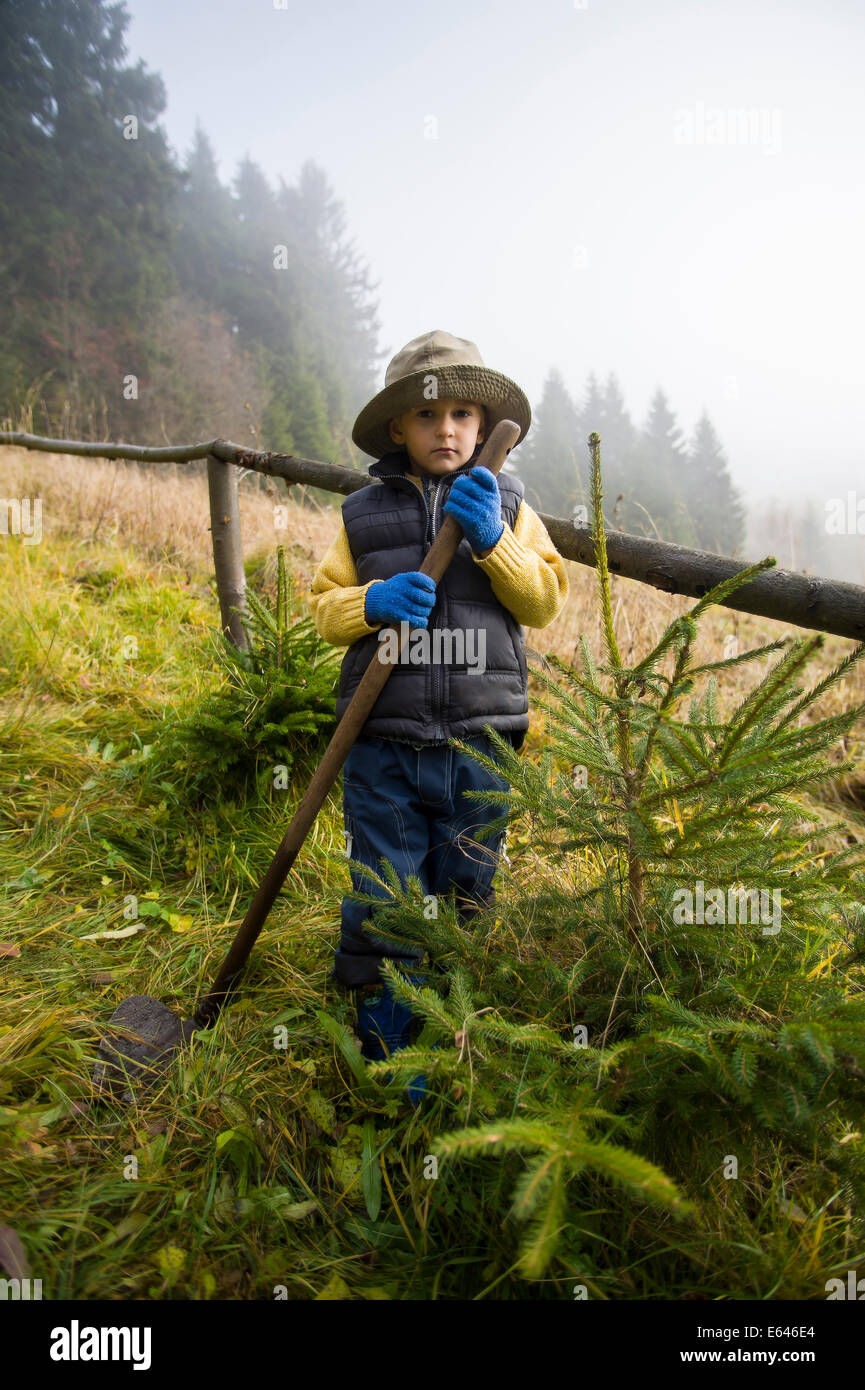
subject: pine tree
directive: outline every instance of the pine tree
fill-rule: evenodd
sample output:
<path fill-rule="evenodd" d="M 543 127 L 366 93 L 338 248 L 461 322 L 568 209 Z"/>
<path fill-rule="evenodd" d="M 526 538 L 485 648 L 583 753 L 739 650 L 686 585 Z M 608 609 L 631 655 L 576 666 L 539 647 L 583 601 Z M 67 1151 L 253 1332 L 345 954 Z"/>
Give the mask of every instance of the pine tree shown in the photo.
<path fill-rule="evenodd" d="M 346 233 L 346 219 L 343 205 L 337 200 L 322 169 L 313 160 L 306 160 L 300 170 L 295 200 L 305 274 L 311 276 L 319 288 L 313 299 L 313 309 L 305 339 L 307 363 L 319 378 L 326 405 L 329 428 L 336 433 L 338 421 L 351 420 L 375 389 L 374 363 L 383 355 L 377 351 L 378 316 L 372 301 L 373 288 L 368 271 Z M 338 447 L 338 456 L 344 463 L 353 463 L 357 455 L 353 445 Z"/>
<path fill-rule="evenodd" d="M 727 461 L 711 421 L 705 410 L 698 421 L 690 449 L 685 500 L 689 513 L 696 523 L 697 543 L 701 548 L 721 554 L 733 556 L 740 553 L 745 540 L 745 512 L 743 503 L 730 477 Z"/>
<path fill-rule="evenodd" d="M 633 524 L 625 527 L 647 535 L 657 533 L 659 537 L 692 546 L 696 539 L 696 528 L 685 507 L 684 498 L 688 490 L 688 460 L 681 434 L 664 392 L 659 388 L 652 399 L 649 414 L 640 436 L 633 489 L 628 501 Z"/>
<path fill-rule="evenodd" d="M 4 41 L 0 72 L 0 119 L 4 132 L 0 177 L 4 189 L 0 241 L 6 249 L 0 274 L 0 290 L 8 310 L 0 366 L 0 395 L 12 409 L 35 377 L 42 376 L 49 415 L 65 396 L 73 401 L 82 432 L 96 396 L 104 396 L 113 428 L 135 422 L 136 413 L 120 395 L 124 374 L 146 375 L 148 346 L 139 329 L 155 301 L 173 290 L 167 208 L 178 178 L 162 129 L 154 123 L 166 104 L 163 80 L 140 63 L 126 67 L 124 33 L 130 19 L 121 5 L 66 0 L 7 0 L 3 13 Z M 37 406 L 36 428 L 51 428 Z M 139 122 L 131 139 L 129 116 Z"/>
<path fill-rule="evenodd" d="M 286 446 L 292 451 L 306 457 L 328 459 L 335 457 L 337 450 L 329 423 L 327 403 L 319 374 L 305 368 L 299 371 L 292 382 L 292 399 L 291 434 Z"/>
<path fill-rule="evenodd" d="M 275 603 L 247 591 L 248 614 L 243 623 L 250 645 L 242 653 L 221 633 L 214 639 L 221 683 L 192 710 L 170 716 L 156 744 L 146 746 L 140 758 L 131 761 L 128 773 L 157 794 L 168 793 L 194 811 L 222 800 L 243 800 L 255 793 L 264 796 L 273 790 L 275 770 L 280 767 L 290 774 L 297 763 L 304 767 L 319 756 L 334 728 L 340 655 L 319 637 L 310 618 L 295 614 L 283 547 L 278 547 Z"/>
<path fill-rule="evenodd" d="M 604 417 L 604 395 L 599 383 L 597 376 L 594 372 L 589 372 L 578 407 L 580 442 L 580 456 L 584 451 L 584 442 L 588 433 L 600 427 Z M 581 497 L 585 504 L 589 502 L 591 492 L 590 479 L 584 471 L 581 460 L 579 467 L 581 482 Z"/>
<path fill-rule="evenodd" d="M 832 575 L 837 573 L 837 577 L 848 578 L 850 582 L 860 582 L 853 572 L 846 576 L 841 572 L 836 572 L 833 565 L 832 549 L 825 525 L 826 511 L 811 498 L 801 503 L 797 529 L 801 540 L 802 547 L 801 568 L 812 574 L 823 576 Z M 851 537 L 852 543 L 855 547 L 855 538 Z"/>
<path fill-rule="evenodd" d="M 175 227 L 173 258 L 177 278 L 186 293 L 196 297 L 211 308 L 230 316 L 234 325 L 237 321 L 237 224 L 231 192 L 220 182 L 216 158 L 209 138 L 199 123 L 196 127 L 192 145 L 182 170 L 182 184 L 172 205 L 172 216 Z"/>
<path fill-rule="evenodd" d="M 600 425 L 592 422 L 584 411 L 585 436 L 594 431 L 601 433 L 605 443 L 607 493 L 614 499 L 613 512 L 614 524 L 619 521 L 623 530 L 624 524 L 616 510 L 615 502 L 621 495 L 623 503 L 628 494 L 636 444 L 637 432 L 626 408 L 617 377 L 611 372 L 604 387 L 600 412 Z"/>
<path fill-rule="evenodd" d="M 534 413 L 533 428 L 514 460 L 518 473 L 526 487 L 526 496 L 531 505 L 548 514 L 570 517 L 576 507 L 583 499 L 577 463 L 577 448 L 580 431 L 579 416 L 558 369 L 553 367 L 545 380 L 541 402 Z"/>
<path fill-rule="evenodd" d="M 275 353 L 285 350 L 286 304 L 280 292 L 287 280 L 297 286 L 297 270 L 291 259 L 293 247 L 290 235 L 288 242 L 288 265 L 283 269 L 274 248 L 286 244 L 286 233 L 280 228 L 276 200 L 265 176 L 251 158 L 247 157 L 240 164 L 233 181 L 234 200 L 236 264 L 234 287 L 236 299 L 233 307 L 242 344 L 259 342 Z"/>
<path fill-rule="evenodd" d="M 235 336 L 246 381 L 252 362 L 257 378 L 245 397 L 268 392 L 260 445 L 291 448 L 292 430 L 315 452 L 351 465 L 359 460 L 348 436 L 354 415 L 375 388 L 378 322 L 367 272 L 346 234 L 344 212 L 318 165 L 306 160 L 295 187 L 273 189 L 252 159 L 241 160 L 231 190 L 221 184 L 211 144 L 199 126 L 184 168 L 177 168 L 157 119 L 165 104 L 164 83 L 142 65 L 125 66 L 124 32 L 130 20 L 123 7 L 98 0 L 6 0 L 0 67 L 0 116 L 5 136 L 0 156 L 0 241 L 7 250 L 0 265 L 0 286 L 7 312 L 0 352 L 0 405 L 13 419 L 29 397 L 38 399 L 32 426 L 43 433 L 111 436 L 151 444 L 160 405 L 154 394 L 171 356 L 162 331 L 178 303 L 192 304 L 189 337 L 215 313 L 219 329 Z M 178 421 L 182 400 L 195 398 L 199 380 L 179 379 L 163 414 Z M 138 380 L 138 399 L 124 394 L 129 375 Z M 126 140 L 131 116 L 138 120 L 137 138 Z M 188 410 L 188 428 L 192 434 L 195 412 Z M 278 265 L 275 247 L 287 248 Z"/>
<path fill-rule="evenodd" d="M 604 407 L 604 395 L 595 372 L 590 372 L 587 378 L 579 408 L 581 428 L 590 430 L 603 419 Z"/>

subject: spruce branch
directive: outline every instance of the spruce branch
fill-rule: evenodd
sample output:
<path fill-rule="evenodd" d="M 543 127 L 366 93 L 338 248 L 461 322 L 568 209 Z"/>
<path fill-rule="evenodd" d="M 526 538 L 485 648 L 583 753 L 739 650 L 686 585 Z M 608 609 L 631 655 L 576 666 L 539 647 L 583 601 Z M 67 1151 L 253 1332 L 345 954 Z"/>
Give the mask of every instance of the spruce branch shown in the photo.
<path fill-rule="evenodd" d="M 776 651 L 789 647 L 793 639 L 787 635 L 771 643 L 747 651 L 735 656 L 714 662 L 705 663 L 690 668 L 689 674 L 693 676 L 707 672 L 715 672 L 734 668 L 767 656 Z"/>
<path fill-rule="evenodd" d="M 735 712 L 730 721 L 728 733 L 722 744 L 719 757 L 719 766 L 728 761 L 732 751 L 745 735 L 759 719 L 766 706 L 808 661 L 813 653 L 823 645 L 824 639 L 819 636 L 794 642 L 790 649 L 770 670 L 760 684 L 753 689 Z"/>

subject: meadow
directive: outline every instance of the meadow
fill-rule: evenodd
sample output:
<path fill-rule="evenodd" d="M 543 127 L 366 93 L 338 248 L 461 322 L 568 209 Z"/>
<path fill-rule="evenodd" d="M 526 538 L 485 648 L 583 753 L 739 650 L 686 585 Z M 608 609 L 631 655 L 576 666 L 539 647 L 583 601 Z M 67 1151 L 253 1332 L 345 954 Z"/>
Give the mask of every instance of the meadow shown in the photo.
<path fill-rule="evenodd" d="M 568 1045 L 575 993 L 558 995 L 543 972 L 551 960 L 561 972 L 588 958 L 577 917 L 543 915 L 545 895 L 568 892 L 575 861 L 551 849 L 528 816 L 516 821 L 499 877 L 497 913 L 465 947 L 450 999 L 479 998 L 502 1026 L 466 1047 L 470 1027 L 437 1030 L 442 1060 L 419 1111 L 404 1103 L 399 1080 L 361 1062 L 351 1036 L 352 1003 L 329 978 L 342 898 L 349 886 L 337 785 L 263 929 L 236 1001 L 131 1107 L 92 1100 L 89 1077 L 109 1015 L 124 996 L 148 992 L 186 1016 L 219 964 L 316 764 L 300 749 L 287 788 L 224 796 L 217 778 L 191 801 L 179 779 L 151 774 L 148 757 L 174 719 L 197 708 L 222 680 L 212 641 L 218 626 L 205 476 L 174 465 L 152 468 L 3 449 L 0 462 L 2 496 L 42 497 L 42 542 L 2 536 L 0 641 L 0 1222 L 16 1231 L 47 1299 L 561 1299 L 580 1284 L 590 1299 L 825 1298 L 825 1281 L 864 1258 L 862 1136 L 843 1103 L 809 1097 L 821 1128 L 795 1131 L 749 1110 L 745 1059 L 741 1096 L 718 1094 L 715 1108 L 736 1113 L 743 1175 L 733 1183 L 723 1176 L 724 1143 L 655 1104 L 653 1124 L 634 1120 L 627 1091 L 609 1127 L 641 1157 L 616 1173 L 576 1162 L 551 1208 L 556 1232 L 540 1230 L 528 1255 L 523 1234 L 536 1215 L 523 1145 L 465 1163 L 437 1141 L 483 1121 L 513 1123 L 525 1085 L 530 1114 L 543 1116 L 545 1084 L 564 1094 L 555 1038 Z M 241 512 L 250 591 L 273 603 L 277 546 L 285 546 L 295 617 L 303 615 L 309 581 L 338 524 L 338 510 L 251 475 L 241 481 Z M 809 861 L 865 843 L 865 737 L 861 720 L 834 741 L 829 759 L 847 769 L 800 794 Z M 604 642 L 595 571 L 567 562 L 572 593 L 557 622 L 526 637 L 536 669 L 546 653 L 570 665 L 584 643 L 603 662 Z M 827 978 L 857 1007 L 862 997 L 861 959 L 838 922 L 796 936 L 787 963 L 791 994 Z M 614 578 L 612 611 L 624 661 L 635 661 L 691 602 Z M 781 637 L 780 624 L 713 607 L 699 623 L 698 654 L 705 663 Z M 865 671 L 859 663 L 819 699 L 821 719 L 865 702 Z M 532 679 L 533 715 L 523 759 L 539 766 L 551 732 Z M 827 637 L 808 674 L 816 682 L 853 651 L 853 643 Z M 748 667 L 733 667 L 721 694 L 722 715 L 751 689 Z M 552 1060 L 529 1086 L 532 1028 Z M 855 1059 L 839 1083 L 851 1106 L 862 1093 Z M 600 1124 L 616 1098 L 605 1086 L 588 1124 Z M 761 1007 L 765 1027 L 784 1019 L 781 1001 Z M 286 529 L 275 528 L 276 504 L 286 507 Z M 839 1082 L 824 1055 L 827 1088 Z"/>

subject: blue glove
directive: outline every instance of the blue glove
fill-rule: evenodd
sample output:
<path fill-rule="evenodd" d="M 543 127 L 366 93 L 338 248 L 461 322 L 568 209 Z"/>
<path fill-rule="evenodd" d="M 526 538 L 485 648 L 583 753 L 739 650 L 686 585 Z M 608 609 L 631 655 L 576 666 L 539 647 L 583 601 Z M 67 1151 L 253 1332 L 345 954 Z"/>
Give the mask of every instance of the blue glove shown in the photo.
<path fill-rule="evenodd" d="M 461 475 L 454 480 L 444 510 L 459 522 L 474 552 L 478 553 L 494 547 L 504 531 L 501 513 L 501 502 L 497 479 L 490 470 L 482 466 L 476 466 L 467 474 Z"/>
<path fill-rule="evenodd" d="M 433 579 L 418 570 L 399 574 L 385 581 L 375 581 L 367 591 L 365 602 L 365 617 L 368 624 L 372 625 L 379 622 L 392 623 L 407 621 L 414 627 L 427 628 L 430 614 L 435 602 L 436 585 Z"/>

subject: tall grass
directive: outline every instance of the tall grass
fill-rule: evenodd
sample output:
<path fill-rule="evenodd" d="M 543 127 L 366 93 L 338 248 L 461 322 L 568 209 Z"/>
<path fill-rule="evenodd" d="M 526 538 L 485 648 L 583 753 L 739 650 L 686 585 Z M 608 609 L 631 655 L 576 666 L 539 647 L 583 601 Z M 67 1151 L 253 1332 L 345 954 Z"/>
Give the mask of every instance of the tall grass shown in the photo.
<path fill-rule="evenodd" d="M 274 1298 L 439 1298 L 569 1298 L 574 1269 L 564 1259 L 538 1280 L 519 1267 L 520 1227 L 501 1204 L 520 1157 L 506 1171 L 492 1161 L 469 1179 L 443 1161 L 439 1179 L 425 1176 L 438 1134 L 470 1122 L 471 1078 L 432 1085 L 420 1111 L 407 1107 L 401 1086 L 359 1063 L 351 1037 L 352 1005 L 329 978 L 342 896 L 349 886 L 336 787 L 263 931 L 236 1002 L 131 1108 L 90 1105 L 89 1074 L 110 1013 L 130 993 L 151 993 L 186 1015 L 214 973 L 312 771 L 301 765 L 289 789 L 237 806 L 214 793 L 200 813 L 185 813 L 172 788 L 144 785 L 133 773 L 140 750 L 157 738 L 169 712 L 193 709 L 217 679 L 208 639 L 219 621 L 211 576 L 206 481 L 201 475 L 3 450 L 2 495 L 43 498 L 43 542 L 2 537 L 3 606 L 0 615 L 0 1221 L 16 1228 L 47 1298 Z M 736 1200 L 706 1157 L 687 1194 L 698 1216 L 685 1224 L 600 1184 L 587 1187 L 580 1263 L 592 1297 L 815 1297 L 816 1272 L 862 1256 L 861 1234 L 826 1191 L 818 1156 L 809 1164 L 780 1151 L 747 1174 L 745 1200 Z M 274 529 L 274 504 L 285 496 L 249 477 L 240 487 L 249 580 L 261 595 L 273 594 L 276 544 L 286 544 L 300 598 L 338 523 L 338 513 L 288 503 L 287 531 Z M 557 872 L 526 835 L 519 836 L 502 871 L 500 912 L 483 945 L 490 959 L 568 958 L 567 937 L 534 936 L 531 905 L 541 876 Z M 603 646 L 593 572 L 569 564 L 572 595 L 560 620 L 528 641 L 570 662 L 581 634 L 597 658 Z M 612 594 L 624 661 L 657 637 L 687 602 L 615 579 Z M 716 610 L 701 629 L 704 660 L 718 660 L 730 635 L 749 646 L 778 637 L 780 625 Z M 865 834 L 861 742 L 850 747 L 860 769 L 807 805 L 827 822 L 843 810 L 850 838 Z M 865 699 L 859 667 L 844 690 L 830 692 L 821 714 Z M 829 638 L 812 674 L 835 664 L 852 644 Z M 545 739 L 544 716 L 534 713 L 526 757 L 535 758 Z M 814 854 L 840 841 L 836 830 L 813 844 Z M 526 1010 L 540 1022 L 538 999 L 526 996 Z"/>

